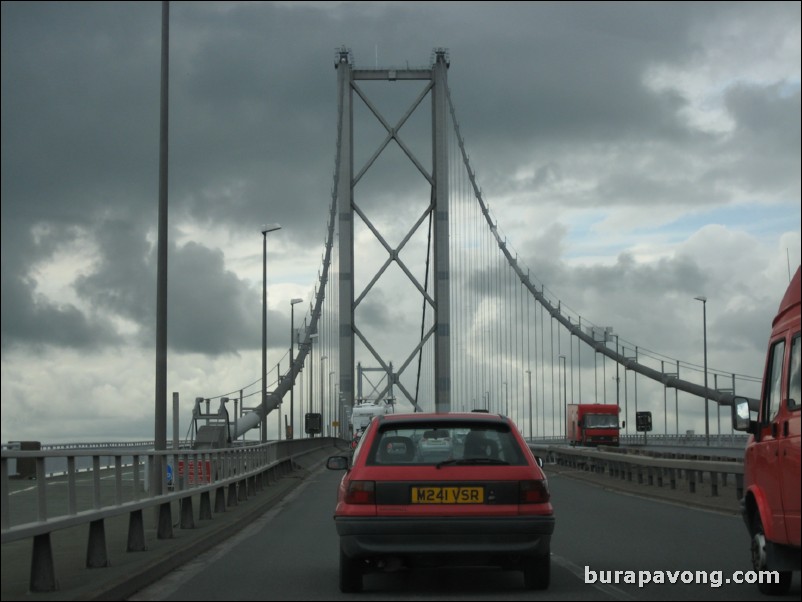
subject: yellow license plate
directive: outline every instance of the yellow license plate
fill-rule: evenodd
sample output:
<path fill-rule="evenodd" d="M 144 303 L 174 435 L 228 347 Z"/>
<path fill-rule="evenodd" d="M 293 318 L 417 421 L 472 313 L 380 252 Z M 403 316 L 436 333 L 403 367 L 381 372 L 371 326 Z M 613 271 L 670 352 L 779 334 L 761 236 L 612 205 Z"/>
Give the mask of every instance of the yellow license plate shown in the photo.
<path fill-rule="evenodd" d="M 425 487 L 412 487 L 411 494 L 411 504 L 480 504 L 484 502 L 484 487 L 460 486 L 427 486 Z"/>

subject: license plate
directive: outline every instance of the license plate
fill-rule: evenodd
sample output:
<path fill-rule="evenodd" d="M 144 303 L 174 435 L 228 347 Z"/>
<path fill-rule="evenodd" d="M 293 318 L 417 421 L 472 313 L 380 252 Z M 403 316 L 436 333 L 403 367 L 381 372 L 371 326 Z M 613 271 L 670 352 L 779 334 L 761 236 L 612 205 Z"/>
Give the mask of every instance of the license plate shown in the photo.
<path fill-rule="evenodd" d="M 427 486 L 425 487 L 412 487 L 411 492 L 411 504 L 480 504 L 484 502 L 484 488 L 472 486 Z"/>

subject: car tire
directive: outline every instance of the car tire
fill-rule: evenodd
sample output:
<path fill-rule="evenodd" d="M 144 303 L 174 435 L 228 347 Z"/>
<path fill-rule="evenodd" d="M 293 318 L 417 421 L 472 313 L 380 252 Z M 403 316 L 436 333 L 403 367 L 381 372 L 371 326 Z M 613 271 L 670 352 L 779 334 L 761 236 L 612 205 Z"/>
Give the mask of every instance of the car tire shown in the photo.
<path fill-rule="evenodd" d="M 339 577 L 339 585 L 341 593 L 357 593 L 362 591 L 363 587 L 363 579 L 361 567 L 359 561 L 349 558 L 340 548 Z"/>
<path fill-rule="evenodd" d="M 766 571 L 773 570 L 767 564 L 766 538 L 759 513 L 755 512 L 752 531 L 751 553 L 753 568 L 756 571 Z M 779 575 L 778 582 L 765 583 L 758 581 L 758 590 L 765 595 L 783 595 L 789 592 L 792 582 L 792 571 L 778 571 Z"/>
<path fill-rule="evenodd" d="M 527 590 L 544 590 L 548 588 L 550 584 L 550 554 L 525 557 L 523 563 L 523 570 L 525 586 Z"/>

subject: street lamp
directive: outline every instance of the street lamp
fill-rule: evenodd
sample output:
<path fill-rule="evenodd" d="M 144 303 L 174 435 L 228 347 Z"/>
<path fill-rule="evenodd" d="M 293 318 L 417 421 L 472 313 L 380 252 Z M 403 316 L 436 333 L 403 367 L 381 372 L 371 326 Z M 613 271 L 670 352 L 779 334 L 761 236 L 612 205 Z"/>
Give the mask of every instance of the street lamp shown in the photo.
<path fill-rule="evenodd" d="M 336 395 L 332 395 L 333 390 L 332 382 L 332 378 L 335 373 L 334 371 L 329 371 L 328 389 L 329 407 L 329 412 L 331 417 L 326 427 L 327 436 L 331 436 L 331 427 L 333 422 L 333 418 L 337 415 L 337 409 L 335 406 L 334 400 L 336 399 Z"/>
<path fill-rule="evenodd" d="M 318 338 L 319 334 L 318 333 L 314 333 L 309 335 L 309 397 L 308 411 L 311 413 L 313 412 L 313 360 L 314 340 Z"/>
<path fill-rule="evenodd" d="M 323 431 L 324 419 L 325 412 L 324 411 L 324 380 L 323 361 L 329 358 L 325 355 L 319 358 L 320 362 L 320 378 L 319 376 L 320 383 L 319 404 L 321 417 L 320 424 L 321 432 L 321 436 L 326 435 Z"/>
<path fill-rule="evenodd" d="M 566 378 L 567 380 L 566 355 L 560 355 L 558 359 L 562 360 L 563 368 L 563 393 L 564 411 L 563 415 L 564 419 L 564 423 L 567 424 L 567 385 Z M 567 431 L 567 427 L 565 430 Z"/>
<path fill-rule="evenodd" d="M 263 235 L 263 300 L 262 315 L 262 401 L 261 405 L 262 411 L 262 417 L 260 429 L 260 439 L 263 444 L 267 441 L 267 417 L 266 404 L 267 394 L 266 387 L 267 365 L 266 322 L 267 295 L 266 278 L 266 247 L 267 233 L 281 229 L 280 224 L 272 224 L 268 225 L 262 225 L 261 231 Z"/>
<path fill-rule="evenodd" d="M 532 405 L 532 391 L 531 374 L 531 370 L 526 370 L 528 377 L 528 385 L 529 397 L 528 401 L 529 405 L 529 438 L 531 442 L 533 435 L 533 426 L 532 421 L 533 417 L 532 412 L 533 412 Z"/>
<path fill-rule="evenodd" d="M 708 387 L 708 372 L 707 349 L 706 322 L 706 297 L 702 296 L 698 296 L 693 299 L 703 302 L 703 333 L 704 355 L 704 376 L 705 398 L 705 430 L 706 444 L 709 448 L 710 443 L 709 434 L 709 416 L 708 397 L 707 393 Z"/>
<path fill-rule="evenodd" d="M 291 394 L 290 413 L 290 428 L 289 439 L 294 438 L 294 387 L 295 381 L 293 367 L 294 369 L 294 348 L 295 342 L 294 319 L 294 305 L 303 301 L 301 298 L 294 298 L 290 300 L 291 308 L 291 316 L 290 351 L 289 355 L 290 367 L 291 385 L 290 390 Z"/>

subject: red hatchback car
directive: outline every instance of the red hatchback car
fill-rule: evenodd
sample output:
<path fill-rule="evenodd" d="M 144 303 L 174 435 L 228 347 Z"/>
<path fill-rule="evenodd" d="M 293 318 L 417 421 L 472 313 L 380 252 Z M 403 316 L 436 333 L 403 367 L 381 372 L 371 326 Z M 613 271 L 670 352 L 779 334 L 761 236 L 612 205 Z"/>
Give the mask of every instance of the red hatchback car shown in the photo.
<path fill-rule="evenodd" d="M 547 482 L 541 468 L 514 424 L 506 417 L 484 413 L 423 414 L 389 415 L 374 418 L 364 433 L 351 461 L 348 456 L 331 456 L 326 465 L 332 470 L 347 470 L 340 484 L 334 519 L 340 539 L 340 589 L 344 592 L 361 591 L 364 573 L 400 566 L 493 566 L 522 570 L 527 589 L 547 589 L 550 578 L 550 541 L 555 522 Z M 439 439 L 449 444 L 431 445 Z"/>

